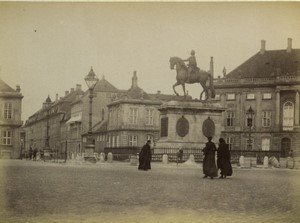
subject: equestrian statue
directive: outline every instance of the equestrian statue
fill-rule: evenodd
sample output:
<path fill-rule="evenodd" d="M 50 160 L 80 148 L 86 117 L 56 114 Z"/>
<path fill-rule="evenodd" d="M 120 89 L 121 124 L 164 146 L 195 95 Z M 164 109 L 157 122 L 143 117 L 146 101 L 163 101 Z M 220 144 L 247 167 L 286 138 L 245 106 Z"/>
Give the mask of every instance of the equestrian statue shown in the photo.
<path fill-rule="evenodd" d="M 185 84 L 189 84 L 200 83 L 203 89 L 203 90 L 200 95 L 200 100 L 202 100 L 202 96 L 204 92 L 205 94 L 205 100 L 216 97 L 215 96 L 215 91 L 213 85 L 213 79 L 212 75 L 208 72 L 200 69 L 197 66 L 197 64 L 194 50 L 191 50 L 191 55 L 188 59 L 184 60 L 178 57 L 171 57 L 169 63 L 170 61 L 170 69 L 174 69 L 175 65 L 176 67 L 176 73 L 177 71 L 176 79 L 177 81 L 173 86 L 174 93 L 178 96 L 179 94 L 176 92 L 175 87 L 179 85 L 182 85 L 185 99 L 186 97 Z M 188 66 L 186 66 L 184 62 L 188 62 Z M 209 82 L 208 87 L 207 84 L 208 80 Z"/>

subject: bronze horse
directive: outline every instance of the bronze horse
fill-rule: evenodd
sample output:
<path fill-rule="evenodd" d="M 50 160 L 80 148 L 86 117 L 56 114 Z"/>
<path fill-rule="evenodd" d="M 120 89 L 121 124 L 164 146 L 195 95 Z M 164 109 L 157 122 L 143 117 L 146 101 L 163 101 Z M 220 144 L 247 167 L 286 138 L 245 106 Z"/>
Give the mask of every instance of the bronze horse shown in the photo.
<path fill-rule="evenodd" d="M 176 65 L 176 69 L 177 73 L 176 78 L 177 81 L 173 86 L 174 93 L 178 96 L 179 94 L 176 92 L 175 87 L 179 85 L 183 85 L 182 86 L 185 98 L 186 97 L 185 84 L 189 84 L 200 83 L 203 89 L 203 90 L 200 95 L 200 100 L 202 100 L 202 96 L 204 92 L 205 94 L 205 101 L 209 98 L 214 98 L 215 96 L 215 91 L 213 85 L 213 80 L 212 76 L 209 72 L 201 70 L 198 67 L 198 71 L 191 74 L 190 76 L 190 80 L 188 80 L 188 69 L 184 62 L 181 58 L 177 57 L 171 57 L 169 63 L 170 61 L 170 69 L 174 69 L 175 65 Z M 205 85 L 209 79 L 209 86 Z"/>

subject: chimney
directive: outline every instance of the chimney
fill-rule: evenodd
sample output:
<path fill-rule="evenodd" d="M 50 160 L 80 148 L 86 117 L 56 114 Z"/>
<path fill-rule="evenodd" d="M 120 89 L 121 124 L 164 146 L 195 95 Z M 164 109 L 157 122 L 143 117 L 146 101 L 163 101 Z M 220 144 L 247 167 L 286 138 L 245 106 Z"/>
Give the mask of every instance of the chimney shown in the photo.
<path fill-rule="evenodd" d="M 58 101 L 59 97 L 58 98 L 58 93 L 56 93 L 56 101 Z"/>
<path fill-rule="evenodd" d="M 213 57 L 211 57 L 210 64 L 210 73 L 213 78 L 214 72 L 214 66 Z"/>
<path fill-rule="evenodd" d="M 19 85 L 16 85 L 16 91 L 19 92 L 21 91 L 21 89 Z"/>
<path fill-rule="evenodd" d="M 138 87 L 137 82 L 137 71 L 135 71 L 133 72 L 132 83 L 132 88 L 134 88 Z"/>
<path fill-rule="evenodd" d="M 69 91 L 65 91 L 65 96 L 69 94 Z"/>
<path fill-rule="evenodd" d="M 76 84 L 76 91 L 77 91 L 81 90 L 81 84 Z"/>
<path fill-rule="evenodd" d="M 74 92 L 74 88 L 71 88 L 70 92 Z"/>
<path fill-rule="evenodd" d="M 265 45 L 266 47 L 266 41 L 265 40 L 261 40 L 261 45 L 260 54 L 264 54 L 266 50 Z"/>
<path fill-rule="evenodd" d="M 288 38 L 287 52 L 290 53 L 292 50 L 292 38 Z"/>

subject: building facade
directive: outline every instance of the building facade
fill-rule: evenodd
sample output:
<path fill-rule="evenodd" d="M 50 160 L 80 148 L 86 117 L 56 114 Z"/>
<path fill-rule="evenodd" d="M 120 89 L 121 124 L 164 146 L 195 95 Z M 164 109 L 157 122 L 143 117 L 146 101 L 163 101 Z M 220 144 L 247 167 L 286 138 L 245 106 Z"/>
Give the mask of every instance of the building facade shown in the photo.
<path fill-rule="evenodd" d="M 286 157 L 293 151 L 294 155 L 300 155 L 299 151 L 300 145 L 299 135 L 300 131 L 299 121 L 300 115 L 299 111 L 300 71 L 300 49 L 292 49 L 292 40 L 288 38 L 288 44 L 287 49 L 277 50 L 266 50 L 265 46 L 266 42 L 262 39 L 260 51 L 229 73 L 224 70 L 223 77 L 219 77 L 214 80 L 214 84 L 216 92 L 216 99 L 220 104 L 228 109 L 223 114 L 223 124 L 224 128 L 222 134 L 229 144 L 231 149 L 236 150 L 272 150 L 281 151 L 281 156 Z M 254 110 L 253 123 L 251 128 L 247 124 L 247 112 L 250 107 Z"/>
<path fill-rule="evenodd" d="M 21 142 L 20 135 L 21 131 L 20 128 L 23 124 L 21 119 L 22 109 L 22 101 L 23 95 L 22 97 L 20 86 L 16 86 L 15 90 L 13 89 L 2 80 L 0 78 L 0 111 L 1 109 L 0 116 L 0 158 L 19 158 L 21 154 Z"/>
<path fill-rule="evenodd" d="M 25 151 L 28 151 L 30 147 L 33 149 L 43 150 L 49 145 L 50 149 L 58 156 L 64 153 L 65 145 L 69 135 L 69 131 L 65 123 L 70 119 L 71 115 L 71 107 L 72 103 L 79 99 L 84 93 L 81 89 L 81 85 L 77 85 L 75 89 L 71 87 L 71 91 L 66 91 L 65 96 L 59 99 L 57 94 L 56 100 L 52 102 L 49 96 L 43 104 L 42 108 L 34 114 L 28 118 L 26 122 L 24 127 L 25 135 Z"/>

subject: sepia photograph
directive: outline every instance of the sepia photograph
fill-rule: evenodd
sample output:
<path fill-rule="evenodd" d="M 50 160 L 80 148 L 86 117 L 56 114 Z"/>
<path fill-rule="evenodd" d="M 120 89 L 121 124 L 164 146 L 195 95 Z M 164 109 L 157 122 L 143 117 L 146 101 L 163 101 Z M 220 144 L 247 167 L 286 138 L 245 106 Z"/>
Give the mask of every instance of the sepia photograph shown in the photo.
<path fill-rule="evenodd" d="M 300 2 L 281 1 L 120 1 L 0 1 L 0 222 L 7 223 L 176 223 L 215 223 L 232 222 L 293 223 L 300 222 L 300 9 Z"/>

